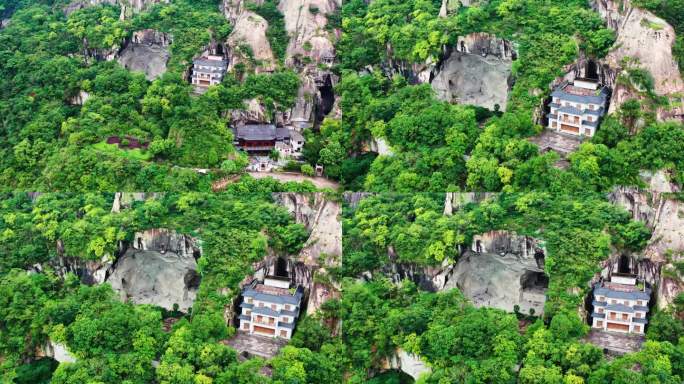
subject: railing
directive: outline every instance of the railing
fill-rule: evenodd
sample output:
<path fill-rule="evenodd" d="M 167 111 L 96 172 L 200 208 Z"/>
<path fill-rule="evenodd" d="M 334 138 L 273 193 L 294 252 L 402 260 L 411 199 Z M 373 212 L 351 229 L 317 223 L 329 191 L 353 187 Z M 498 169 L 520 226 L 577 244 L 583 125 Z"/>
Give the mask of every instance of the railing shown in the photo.
<path fill-rule="evenodd" d="M 276 325 L 275 321 L 272 319 L 269 321 L 260 321 L 255 319 L 253 322 L 255 324 L 266 325 L 275 327 Z"/>

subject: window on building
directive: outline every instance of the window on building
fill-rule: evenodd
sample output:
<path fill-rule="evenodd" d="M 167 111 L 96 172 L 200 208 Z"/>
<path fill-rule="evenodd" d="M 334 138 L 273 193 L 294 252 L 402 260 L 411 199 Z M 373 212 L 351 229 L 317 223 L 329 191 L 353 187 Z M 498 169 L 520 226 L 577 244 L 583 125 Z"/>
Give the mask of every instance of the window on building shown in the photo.
<path fill-rule="evenodd" d="M 593 122 L 593 116 L 588 116 L 587 119 L 589 122 Z"/>
<path fill-rule="evenodd" d="M 275 304 L 271 304 L 271 308 L 272 310 L 276 310 L 276 305 Z"/>
<path fill-rule="evenodd" d="M 611 300 L 612 305 L 613 304 L 617 304 L 617 300 L 613 300 L 615 299 Z"/>
<path fill-rule="evenodd" d="M 643 306 L 643 301 L 639 300 L 636 302 L 638 306 Z"/>
<path fill-rule="evenodd" d="M 284 305 L 284 309 L 288 311 L 292 309 L 291 308 L 289 304 L 285 304 L 287 305 Z"/>
<path fill-rule="evenodd" d="M 604 313 L 604 308 L 598 308 L 597 312 L 600 313 Z"/>
<path fill-rule="evenodd" d="M 629 306 L 630 305 L 629 301 L 625 300 L 624 303 L 624 305 Z"/>
<path fill-rule="evenodd" d="M 629 315 L 627 314 L 622 314 L 622 320 L 627 320 L 629 319 Z"/>
<path fill-rule="evenodd" d="M 249 324 L 248 323 L 244 323 L 243 325 L 243 329 L 246 330 L 250 329 L 249 328 Z"/>
<path fill-rule="evenodd" d="M 597 326 L 599 327 L 603 327 L 603 322 L 604 321 L 600 320 L 598 321 L 597 322 Z"/>
<path fill-rule="evenodd" d="M 252 299 L 253 298 L 248 297 L 246 300 L 247 303 L 250 304 L 253 302 Z"/>
<path fill-rule="evenodd" d="M 636 318 L 640 318 L 642 317 L 642 313 L 640 312 L 636 312 L 635 315 Z"/>
<path fill-rule="evenodd" d="M 280 336 L 284 338 L 288 337 L 287 336 L 287 331 L 285 330 L 280 330 Z"/>
<path fill-rule="evenodd" d="M 641 326 L 639 325 L 635 325 L 634 328 L 634 332 L 636 332 L 640 333 L 641 331 Z"/>
<path fill-rule="evenodd" d="M 262 322 L 263 320 L 263 316 L 259 315 L 257 315 L 256 320 L 258 322 Z"/>
<path fill-rule="evenodd" d="M 246 310 L 245 313 L 247 316 L 251 315 L 251 310 Z"/>
<path fill-rule="evenodd" d="M 263 302 L 259 302 L 258 306 L 260 307 L 264 307 L 264 303 Z"/>

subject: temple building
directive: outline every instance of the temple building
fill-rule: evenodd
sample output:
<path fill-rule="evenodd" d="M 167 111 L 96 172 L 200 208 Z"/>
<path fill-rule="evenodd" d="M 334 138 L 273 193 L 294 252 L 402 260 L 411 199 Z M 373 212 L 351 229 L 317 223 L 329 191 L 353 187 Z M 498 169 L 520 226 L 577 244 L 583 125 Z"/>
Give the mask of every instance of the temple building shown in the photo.
<path fill-rule="evenodd" d="M 596 81 L 578 78 L 573 83 L 565 82 L 558 86 L 551 95 L 552 99 L 548 116 L 548 124 L 547 128 L 562 133 L 579 136 L 591 137 L 595 134 L 601 119 L 606 112 L 608 97 L 608 88 L 599 85 Z"/>
<path fill-rule="evenodd" d="M 232 128 L 234 137 L 234 145 L 238 148 L 243 150 L 251 154 L 267 153 L 275 149 L 284 157 L 295 157 L 299 156 L 304 145 L 304 138 L 301 133 L 286 127 L 277 127 L 271 124 L 250 124 L 239 126 Z"/>
<path fill-rule="evenodd" d="M 610 282 L 601 282 L 596 284 L 593 291 L 594 297 L 592 319 L 592 328 L 607 331 L 627 333 L 643 334 L 647 321 L 648 306 L 651 295 L 651 289 L 639 285 L 635 276 L 626 274 L 613 273 Z"/>
<path fill-rule="evenodd" d="M 243 301 L 240 306 L 242 311 L 239 317 L 239 329 L 250 334 L 287 339 L 291 338 L 299 314 L 303 291 L 302 287 L 291 289 L 289 278 L 284 278 L 273 276 L 267 276 L 262 284 L 255 280 L 242 291 Z"/>
<path fill-rule="evenodd" d="M 228 64 L 227 60 L 220 56 L 209 55 L 209 56 L 197 58 L 193 62 L 193 68 L 192 72 L 191 83 L 195 86 L 196 90 L 201 91 L 206 90 L 209 86 L 216 85 L 221 83 L 227 70 Z"/>

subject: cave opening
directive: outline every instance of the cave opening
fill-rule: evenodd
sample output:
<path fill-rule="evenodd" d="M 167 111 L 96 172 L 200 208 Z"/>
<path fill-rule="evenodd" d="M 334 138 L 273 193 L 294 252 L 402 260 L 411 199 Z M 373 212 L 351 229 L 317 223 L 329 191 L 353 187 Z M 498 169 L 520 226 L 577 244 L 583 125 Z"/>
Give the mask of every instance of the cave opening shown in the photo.
<path fill-rule="evenodd" d="M 537 267 L 543 270 L 545 265 L 545 254 L 543 250 L 544 249 L 537 248 L 535 251 L 534 256 Z"/>
<path fill-rule="evenodd" d="M 317 87 L 320 95 L 320 100 L 317 106 L 316 116 L 316 120 L 318 123 L 322 122 L 325 117 L 331 112 L 335 101 L 334 91 L 330 74 L 326 74 L 324 78 L 320 85 Z"/>
<path fill-rule="evenodd" d="M 586 74 L 585 78 L 599 81 L 598 67 L 597 63 L 593 60 L 588 60 L 585 70 L 585 74 Z"/>
<path fill-rule="evenodd" d="M 533 291 L 542 293 L 547 289 L 549 285 L 549 279 L 547 275 L 543 272 L 528 270 L 526 270 L 521 277 L 521 286 L 524 291 Z"/>
<path fill-rule="evenodd" d="M 631 275 L 629 274 L 633 274 L 632 261 L 630 257 L 626 255 L 621 255 L 618 261 L 618 266 L 617 273 Z"/>
<path fill-rule="evenodd" d="M 276 261 L 275 269 L 274 274 L 276 276 L 285 277 L 289 277 L 289 274 L 288 269 L 289 271 L 288 261 L 283 257 L 279 257 Z"/>
<path fill-rule="evenodd" d="M 201 281 L 201 276 L 194 270 L 190 270 L 185 274 L 184 278 L 184 282 L 185 286 L 189 289 L 198 289 L 200 285 Z"/>

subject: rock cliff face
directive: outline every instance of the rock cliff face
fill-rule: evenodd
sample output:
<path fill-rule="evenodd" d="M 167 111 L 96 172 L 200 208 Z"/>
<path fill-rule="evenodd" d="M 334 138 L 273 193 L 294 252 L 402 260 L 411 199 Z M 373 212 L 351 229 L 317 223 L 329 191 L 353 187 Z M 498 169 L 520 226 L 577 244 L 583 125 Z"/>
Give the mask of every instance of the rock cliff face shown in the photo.
<path fill-rule="evenodd" d="M 287 32 L 291 36 L 286 55 L 286 64 L 295 65 L 295 55 L 310 57 L 315 64 L 322 63 L 327 63 L 329 58 L 334 58 L 335 54 L 334 44 L 329 32 L 326 32 L 327 16 L 341 8 L 341 0 L 281 0 L 278 7 L 284 17 Z"/>
<path fill-rule="evenodd" d="M 307 0 L 299 1 L 281 0 L 277 7 L 284 17 L 286 31 L 290 38 L 286 52 L 284 65 L 295 70 L 300 78 L 300 86 L 294 106 L 288 110 L 277 113 L 275 117 L 267 115 L 265 107 L 256 101 L 249 101 L 247 110 L 234 111 L 230 116 L 235 123 L 255 122 L 271 122 L 300 129 L 316 126 L 326 116 L 336 112 L 336 97 L 333 90 L 339 79 L 329 70 L 335 59 L 334 43 L 339 36 L 339 31 L 329 31 L 327 27 L 328 15 L 339 10 L 341 0 Z M 227 41 L 226 48 L 229 60 L 229 70 L 234 69 L 236 65 L 242 64 L 258 73 L 274 71 L 278 66 L 278 61 L 273 52 L 266 34 L 269 26 L 264 18 L 247 9 L 245 0 L 223 0 L 221 7 L 225 16 L 233 26 L 233 30 Z M 258 5 L 264 4 L 261 0 L 253 2 Z"/>
<path fill-rule="evenodd" d="M 643 221 L 653 232 L 651 239 L 643 252 L 635 255 L 625 255 L 630 257 L 632 271 L 636 273 L 647 282 L 657 288 L 655 295 L 657 305 L 661 308 L 671 304 L 673 300 L 680 292 L 684 292 L 684 281 L 674 273 L 663 273 L 665 269 L 673 269 L 672 263 L 684 260 L 684 201 L 673 198 L 672 193 L 680 192 L 677 186 L 668 182 L 666 175 L 661 171 L 649 177 L 649 187 L 646 191 L 631 187 L 618 187 L 609 196 L 610 200 L 616 204 L 623 207 L 631 213 L 634 220 Z M 616 272 L 621 255 L 617 254 L 611 257 L 604 267 L 603 276 L 607 277 L 611 272 Z"/>
<path fill-rule="evenodd" d="M 634 58 L 638 60 L 640 67 L 646 69 L 653 75 L 655 82 L 655 93 L 661 96 L 673 96 L 684 92 L 684 84 L 677 63 L 672 54 L 672 48 L 676 37 L 673 28 L 666 22 L 647 11 L 634 7 L 630 0 L 592 0 L 592 5 L 606 21 L 608 27 L 616 31 L 617 39 L 614 47 L 602 62 L 599 69 L 602 80 L 613 88 L 613 95 L 609 112 L 615 111 L 627 100 L 638 97 L 636 93 L 624 85 L 617 82 L 617 78 L 624 69 L 623 58 Z M 684 108 L 678 107 L 671 110 L 659 109 L 658 114 L 660 119 L 680 118 L 684 113 Z"/>
<path fill-rule="evenodd" d="M 340 219 L 341 209 L 339 203 L 327 200 L 322 193 L 307 194 L 285 193 L 274 194 L 274 198 L 277 203 L 287 208 L 294 217 L 296 222 L 305 226 L 310 232 L 309 238 L 295 260 L 290 260 L 291 276 L 294 282 L 305 287 L 308 291 L 307 313 L 312 314 L 327 300 L 334 297 L 339 297 L 340 287 L 335 283 L 322 283 L 322 281 L 330 281 L 327 270 L 328 267 L 340 267 L 342 252 L 342 228 Z"/>
<path fill-rule="evenodd" d="M 148 80 L 153 80 L 166 72 L 166 66 L 170 56 L 169 47 L 172 42 L 171 36 L 165 33 L 150 29 L 135 32 L 130 42 L 128 42 L 118 55 L 117 60 L 123 67 L 132 71 L 143 72 Z"/>
<path fill-rule="evenodd" d="M 457 45 L 437 67 L 431 85 L 440 99 L 450 102 L 476 105 L 493 110 L 498 105 L 501 110 L 505 110 L 508 98 L 508 94 L 512 86 L 512 79 L 511 75 L 512 63 L 516 56 L 515 50 L 510 42 L 495 37 L 486 33 L 475 33 L 459 38 Z"/>
<path fill-rule="evenodd" d="M 67 273 L 72 273 L 80 278 L 82 283 L 90 285 L 95 284 L 100 284 L 104 282 L 115 260 L 115 255 L 106 255 L 100 260 L 85 260 L 79 257 L 64 254 L 64 247 L 62 241 L 58 240 L 56 246 L 58 256 L 50 261 L 50 265 L 55 271 L 58 276 L 64 277 Z"/>
<path fill-rule="evenodd" d="M 121 13 L 120 17 L 122 20 L 130 17 L 134 14 L 140 12 L 153 5 L 159 3 L 168 3 L 168 0 L 78 0 L 73 1 L 64 8 L 64 12 L 68 15 L 78 10 L 91 6 L 102 5 L 102 4 L 119 5 L 121 8 Z"/>
<path fill-rule="evenodd" d="M 264 18 L 251 11 L 244 9 L 241 0 L 226 0 L 224 3 L 224 12 L 233 23 L 233 30 L 230 35 L 227 42 L 228 48 L 229 70 L 233 69 L 236 65 L 241 64 L 246 65 L 248 69 L 254 66 L 256 73 L 265 72 L 270 72 L 276 69 L 276 60 L 266 35 L 268 24 Z M 234 21 L 230 19 L 234 17 Z"/>
<path fill-rule="evenodd" d="M 38 348 L 36 352 L 36 357 L 39 358 L 44 357 L 48 357 L 53 359 L 60 363 L 72 363 L 76 362 L 76 358 L 69 352 L 65 345 L 48 340 L 42 348 Z"/>
<path fill-rule="evenodd" d="M 146 250 L 164 252 L 172 252 L 184 258 L 200 258 L 202 251 L 200 241 L 190 236 L 184 235 L 168 229 L 161 228 L 159 229 L 151 229 L 136 233 L 134 239 L 132 247 L 137 250 Z"/>

